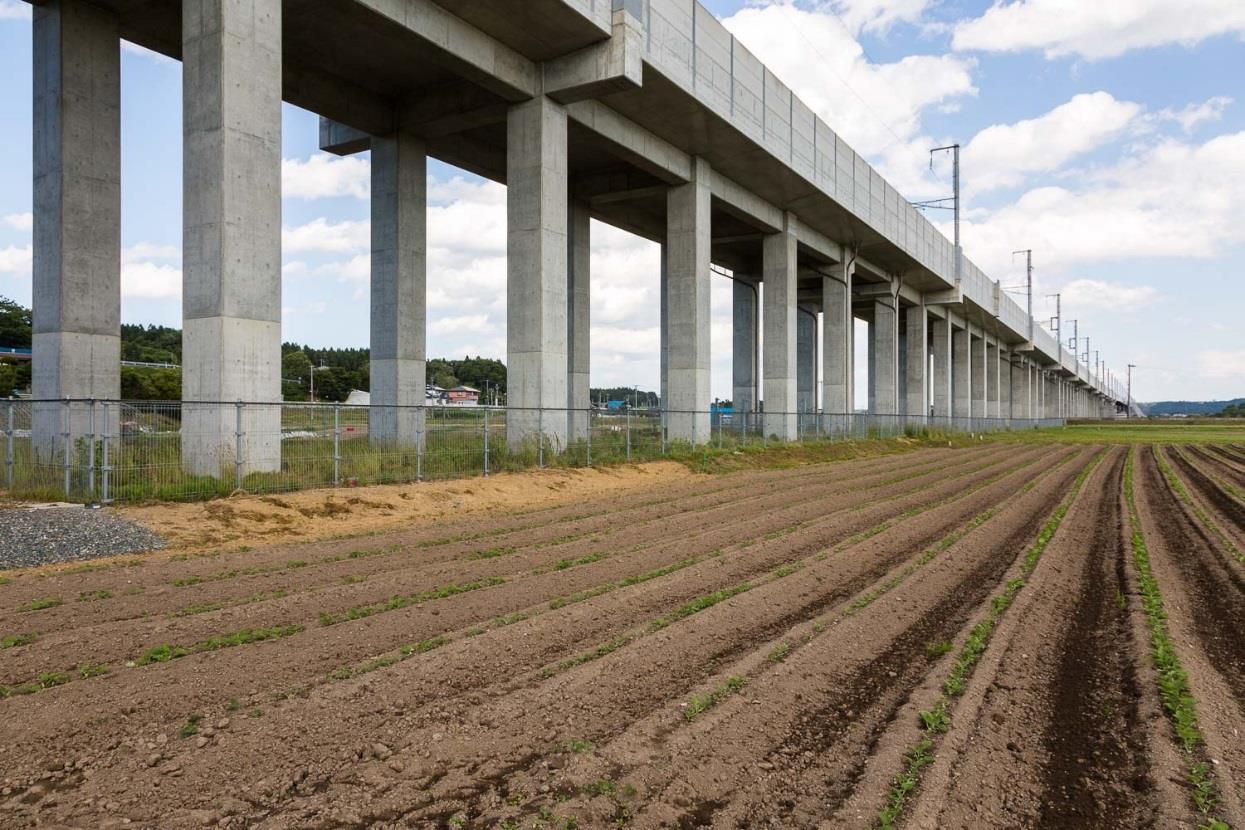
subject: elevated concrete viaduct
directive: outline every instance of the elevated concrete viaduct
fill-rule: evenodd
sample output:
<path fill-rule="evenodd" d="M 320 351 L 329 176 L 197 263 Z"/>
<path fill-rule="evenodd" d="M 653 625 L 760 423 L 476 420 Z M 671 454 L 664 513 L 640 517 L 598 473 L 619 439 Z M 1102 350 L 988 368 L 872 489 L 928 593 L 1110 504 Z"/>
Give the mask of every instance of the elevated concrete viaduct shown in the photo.
<path fill-rule="evenodd" d="M 584 435 L 587 415 L 552 418 L 541 409 L 587 410 L 591 217 L 661 243 L 661 390 L 668 439 L 701 442 L 709 439 L 709 290 L 712 266 L 734 276 L 734 398 L 741 411 L 763 409 L 766 433 L 794 438 L 800 413 L 842 416 L 854 409 L 854 320 L 869 321 L 870 409 L 879 414 L 981 418 L 1092 416 L 1113 412 L 1122 390 L 1093 376 L 979 270 L 695 0 L 170 0 L 46 0 L 35 5 L 35 397 L 117 397 L 119 330 L 119 40 L 123 38 L 184 62 L 184 397 L 188 408 L 183 455 L 189 470 L 211 473 L 244 433 L 250 470 L 275 469 L 280 461 L 278 408 L 253 410 L 242 429 L 202 401 L 280 401 L 280 105 L 283 100 L 322 115 L 321 145 L 334 153 L 372 152 L 372 437 L 417 445 L 424 434 L 420 415 L 395 407 L 423 402 L 426 300 L 425 158 L 433 157 L 508 185 L 508 427 L 513 443 L 543 435 L 558 446 Z M 38 433 L 64 430 L 49 417 L 35 420 Z"/>

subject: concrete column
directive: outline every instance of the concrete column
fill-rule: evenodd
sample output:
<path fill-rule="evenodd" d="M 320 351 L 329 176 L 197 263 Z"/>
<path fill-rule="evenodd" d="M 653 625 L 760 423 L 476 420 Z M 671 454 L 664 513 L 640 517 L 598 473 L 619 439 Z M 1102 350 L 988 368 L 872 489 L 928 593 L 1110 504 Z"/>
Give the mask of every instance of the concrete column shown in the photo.
<path fill-rule="evenodd" d="M 1010 417 L 1014 419 L 1029 419 L 1029 373 L 1027 364 L 1022 357 L 1018 362 L 1011 364 L 1011 404 Z"/>
<path fill-rule="evenodd" d="M 671 188 L 667 194 L 666 319 L 668 408 L 667 423 L 669 440 L 698 444 L 710 440 L 710 327 L 711 169 L 707 161 L 698 157 L 693 160 L 692 178 L 688 183 Z"/>
<path fill-rule="evenodd" d="M 585 202 L 570 202 L 568 218 L 567 335 L 568 349 L 567 384 L 568 438 L 571 442 L 587 440 L 590 426 L 590 245 L 591 223 L 589 208 Z"/>
<path fill-rule="evenodd" d="M 568 289 L 567 270 L 568 239 L 567 124 L 565 108 L 543 95 L 510 107 L 507 119 L 507 440 L 512 448 L 539 438 L 559 451 L 567 445 L 567 419 L 561 410 L 567 405 L 568 335 Z"/>
<path fill-rule="evenodd" d="M 873 314 L 874 318 L 870 328 L 871 343 L 874 356 L 870 370 L 870 395 L 874 413 L 881 415 L 894 415 L 898 413 L 898 390 L 897 331 L 898 319 L 892 298 L 874 302 Z"/>
<path fill-rule="evenodd" d="M 1008 355 L 1000 342 L 997 351 L 997 363 L 995 369 L 998 380 L 999 400 L 998 418 L 1011 418 L 1011 398 L 1012 394 L 1011 375 L 1011 366 Z"/>
<path fill-rule="evenodd" d="M 933 361 L 932 405 L 934 417 L 949 418 L 953 413 L 953 390 L 952 353 L 953 327 L 948 318 L 932 320 Z"/>
<path fill-rule="evenodd" d="M 850 260 L 834 265 L 831 274 L 822 276 L 823 339 L 822 351 L 823 369 L 823 413 L 830 415 L 851 414 L 854 410 L 854 320 L 851 307 L 851 285 L 854 274 L 854 261 Z"/>
<path fill-rule="evenodd" d="M 371 188 L 370 383 L 369 438 L 370 442 L 422 447 L 424 436 L 424 411 L 426 375 L 426 149 L 423 141 L 412 134 L 403 132 L 371 139 Z"/>
<path fill-rule="evenodd" d="M 663 430 L 666 424 L 666 417 L 664 413 L 668 410 L 668 310 L 667 303 L 668 285 L 667 254 L 669 247 L 666 243 L 661 243 L 659 254 L 659 302 L 660 354 L 660 384 L 659 391 Z"/>
<path fill-rule="evenodd" d="M 971 377 L 972 416 L 978 418 L 985 417 L 987 412 L 986 407 L 987 381 L 986 368 L 987 364 L 986 355 L 986 337 L 983 331 L 983 336 L 979 338 L 973 338 L 971 345 L 971 358 L 972 362 Z"/>
<path fill-rule="evenodd" d="M 120 398 L 120 85 L 118 20 L 113 13 L 77 0 L 53 0 L 33 7 L 33 203 L 33 398 Z M 66 422 L 60 405 L 34 405 L 32 432 L 37 454 L 47 462 L 61 444 L 61 434 L 67 431 L 71 442 L 90 432 L 89 406 L 74 406 Z"/>
<path fill-rule="evenodd" d="M 952 412 L 956 418 L 967 418 L 972 416 L 972 371 L 971 348 L 972 338 L 968 329 L 954 330 L 952 339 L 953 373 Z"/>
<path fill-rule="evenodd" d="M 733 410 L 738 413 L 755 413 L 757 406 L 758 315 L 758 284 L 743 279 L 737 275 L 733 283 L 733 355 L 732 360 L 733 398 Z"/>
<path fill-rule="evenodd" d="M 984 413 L 987 417 L 994 418 L 999 417 L 999 409 L 998 346 L 997 339 L 993 341 L 985 341 L 983 373 L 986 379 L 986 406 Z"/>
<path fill-rule="evenodd" d="M 805 306 L 797 309 L 797 411 L 802 414 L 815 413 L 817 404 L 816 384 L 817 370 L 817 313 Z"/>
<path fill-rule="evenodd" d="M 924 306 L 913 306 L 906 309 L 905 353 L 904 370 L 906 378 L 905 401 L 905 411 L 908 416 L 920 417 L 924 420 L 929 415 L 929 390 L 928 375 L 929 357 L 928 316 Z"/>
<path fill-rule="evenodd" d="M 183 402 L 259 402 L 242 410 L 243 472 L 280 469 L 281 265 L 281 165 L 282 20 L 280 4 L 262 0 L 184 0 L 182 7 L 183 43 L 183 269 Z M 184 466 L 193 473 L 213 475 L 231 471 L 236 445 L 236 412 L 232 406 L 188 406 L 183 407 L 181 452 Z"/>
<path fill-rule="evenodd" d="M 779 233 L 767 235 L 763 241 L 763 379 L 764 423 L 766 434 L 782 440 L 792 440 L 796 437 L 797 383 L 797 247 L 795 235 L 789 222 L 787 229 Z"/>

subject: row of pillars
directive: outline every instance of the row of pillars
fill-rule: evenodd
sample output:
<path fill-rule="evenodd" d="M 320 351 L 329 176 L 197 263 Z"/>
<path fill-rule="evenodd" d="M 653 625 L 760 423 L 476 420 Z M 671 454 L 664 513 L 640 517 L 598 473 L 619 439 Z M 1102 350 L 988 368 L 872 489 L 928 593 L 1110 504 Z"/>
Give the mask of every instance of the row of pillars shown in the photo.
<path fill-rule="evenodd" d="M 280 407 L 246 407 L 241 425 L 233 402 L 280 403 L 282 4 L 268 0 L 183 0 L 183 465 L 192 473 L 217 474 L 241 456 L 245 472 L 280 469 Z M 49 0 L 34 6 L 34 397 L 40 399 L 120 397 L 120 42 L 117 15 L 81 0 Z M 544 95 L 511 106 L 507 118 L 507 295 L 508 439 L 513 446 L 540 436 L 559 447 L 586 435 L 589 401 L 589 207 L 569 198 L 566 107 Z M 372 440 L 422 444 L 426 349 L 426 146 L 417 135 L 400 132 L 372 138 L 371 340 Z M 988 343 L 975 353 L 969 334 L 914 308 L 900 309 L 894 297 L 873 305 L 871 396 L 874 411 L 969 415 L 993 412 L 1028 418 L 1057 412 L 1032 402 L 1066 395 L 1047 390 L 1033 366 Z M 668 189 L 666 233 L 661 256 L 661 390 L 668 440 L 700 443 L 710 439 L 710 338 L 711 166 L 695 157 L 688 181 Z M 742 410 L 756 409 L 759 374 L 768 434 L 795 437 L 796 413 L 816 406 L 816 321 L 798 305 L 797 224 L 789 214 L 783 229 L 763 240 L 764 366 L 755 359 L 757 286 L 736 283 L 735 399 Z M 850 261 L 828 269 L 822 278 L 822 411 L 841 414 L 853 410 L 853 267 Z M 36 447 L 62 433 L 58 408 L 34 420 Z M 87 434 L 84 422 L 68 426 L 70 436 Z M 932 382 L 926 379 L 930 343 L 934 354 Z"/>

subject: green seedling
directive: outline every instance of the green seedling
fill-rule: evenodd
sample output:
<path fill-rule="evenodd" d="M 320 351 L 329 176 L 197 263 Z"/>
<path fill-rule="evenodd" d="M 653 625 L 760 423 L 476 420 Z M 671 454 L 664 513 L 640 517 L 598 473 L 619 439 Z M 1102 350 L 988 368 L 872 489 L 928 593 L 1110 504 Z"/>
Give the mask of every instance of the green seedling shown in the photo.
<path fill-rule="evenodd" d="M 62 600 L 53 596 L 48 598 L 38 598 L 31 601 L 17 610 L 20 612 L 32 612 L 46 609 L 58 606 L 62 604 Z"/>
<path fill-rule="evenodd" d="M 37 641 L 37 635 L 32 633 L 7 635 L 0 639 L 0 648 L 6 649 L 29 644 Z"/>
<path fill-rule="evenodd" d="M 178 733 L 182 738 L 189 738 L 199 733 L 199 724 L 203 718 L 201 714 L 192 713 L 188 717 L 187 721 L 179 728 Z"/>

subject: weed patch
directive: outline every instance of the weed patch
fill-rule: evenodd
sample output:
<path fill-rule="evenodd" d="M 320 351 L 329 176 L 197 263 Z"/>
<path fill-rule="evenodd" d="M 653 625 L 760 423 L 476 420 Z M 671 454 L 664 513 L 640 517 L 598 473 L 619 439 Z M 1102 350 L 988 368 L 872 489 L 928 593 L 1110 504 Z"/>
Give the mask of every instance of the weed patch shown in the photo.
<path fill-rule="evenodd" d="M 704 695 L 694 695 L 683 708 L 682 716 L 687 721 L 691 721 L 723 700 L 742 689 L 746 684 L 746 679 L 736 676 L 730 676 L 725 684 Z"/>
<path fill-rule="evenodd" d="M 396 610 L 465 593 L 505 584 L 507 580 L 502 577 L 494 576 L 482 580 L 465 583 L 453 584 L 407 595 L 397 595 L 386 601 L 369 605 L 354 606 L 338 614 L 325 612 L 320 614 L 319 621 L 322 626 L 330 626 L 343 622 L 366 618 L 375 614 Z"/>
<path fill-rule="evenodd" d="M 113 594 L 107 590 L 98 590 L 80 593 L 77 600 L 79 602 L 86 602 L 106 600 L 112 598 Z"/>
<path fill-rule="evenodd" d="M 32 633 L 7 635 L 0 639 L 0 649 L 6 649 L 31 644 L 37 640 L 37 635 Z"/>
<path fill-rule="evenodd" d="M 27 613 L 60 606 L 63 602 L 60 598 L 51 597 L 47 598 L 37 598 L 18 608 L 19 612 Z"/>

